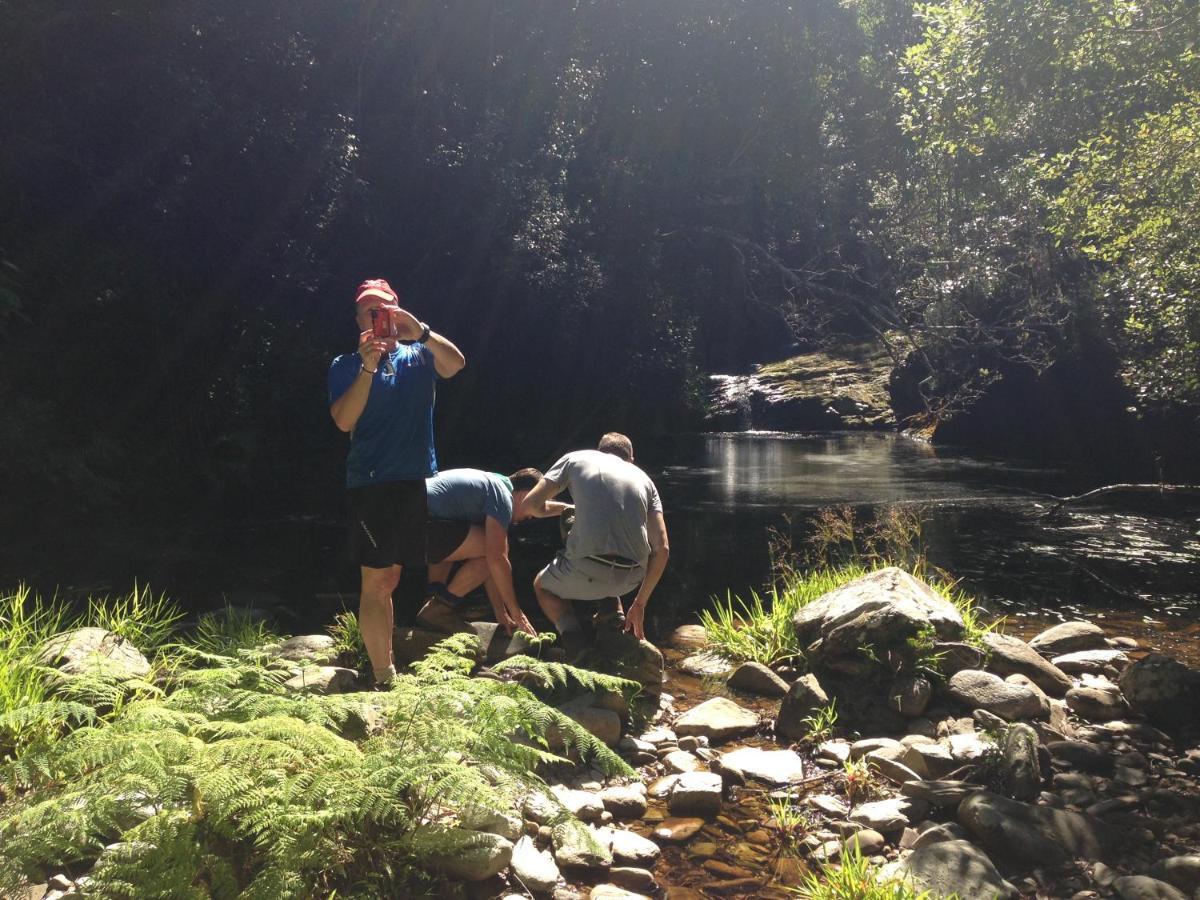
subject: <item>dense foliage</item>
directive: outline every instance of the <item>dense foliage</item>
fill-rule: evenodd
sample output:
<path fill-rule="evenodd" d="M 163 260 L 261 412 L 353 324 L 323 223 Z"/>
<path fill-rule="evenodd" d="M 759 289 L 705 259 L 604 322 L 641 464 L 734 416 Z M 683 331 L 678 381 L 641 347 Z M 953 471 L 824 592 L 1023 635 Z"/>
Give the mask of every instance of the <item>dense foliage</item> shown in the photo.
<path fill-rule="evenodd" d="M 839 331 L 887 339 L 912 376 L 911 412 L 926 423 L 956 415 L 997 383 L 1082 357 L 1125 377 L 1138 412 L 1197 421 L 1196 7 L 1182 0 L 997 0 L 915 4 L 909 0 L 715 0 L 450 3 L 189 2 L 161 5 L 2 0 L 0 122 L 0 338 L 7 364 L 0 373 L 0 461 L 23 513 L 49 498 L 71 498 L 72 517 L 179 510 L 228 516 L 248 507 L 329 508 L 336 503 L 342 440 L 325 413 L 323 375 L 331 355 L 352 347 L 351 289 L 365 275 L 389 276 L 413 310 L 463 346 L 470 364 L 438 397 L 444 457 L 468 463 L 481 435 L 507 463 L 541 462 L 611 426 L 646 436 L 695 424 L 706 371 L 737 369 Z"/>

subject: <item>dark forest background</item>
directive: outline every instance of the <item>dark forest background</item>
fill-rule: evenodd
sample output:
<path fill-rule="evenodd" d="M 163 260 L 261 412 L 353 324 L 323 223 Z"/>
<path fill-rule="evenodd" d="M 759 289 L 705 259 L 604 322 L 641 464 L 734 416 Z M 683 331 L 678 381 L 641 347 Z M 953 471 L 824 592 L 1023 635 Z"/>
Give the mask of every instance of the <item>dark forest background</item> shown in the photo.
<path fill-rule="evenodd" d="M 901 0 L 443 0 L 175 0 L 0 0 L 0 465 L 7 533 L 49 544 L 114 528 L 338 510 L 345 440 L 328 419 L 324 377 L 331 356 L 354 348 L 353 289 L 363 277 L 386 276 L 412 311 L 463 347 L 469 369 L 439 390 L 437 417 L 443 460 L 497 468 L 543 463 L 613 427 L 645 440 L 701 426 L 707 372 L 734 372 L 845 336 L 883 340 L 895 351 L 898 407 L 910 426 L 928 431 L 986 413 L 988 435 L 1018 429 L 1029 399 L 1056 392 L 1081 444 L 1107 445 L 1136 477 L 1183 477 L 1195 464 L 1200 398 L 1200 91 L 1197 4 L 1180 0 L 1133 5 L 1099 0 L 956 0 L 934 7 Z M 1021 431 L 1024 452 L 1037 453 L 1037 436 Z"/>

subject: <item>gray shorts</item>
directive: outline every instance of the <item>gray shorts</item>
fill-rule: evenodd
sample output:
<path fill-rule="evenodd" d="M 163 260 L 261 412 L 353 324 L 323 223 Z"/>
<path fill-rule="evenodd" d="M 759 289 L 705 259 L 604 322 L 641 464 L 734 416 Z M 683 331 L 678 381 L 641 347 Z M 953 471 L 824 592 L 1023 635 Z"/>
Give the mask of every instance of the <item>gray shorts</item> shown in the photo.
<path fill-rule="evenodd" d="M 537 578 L 542 588 L 562 599 L 587 601 L 622 596 L 638 588 L 645 576 L 645 567 L 640 565 L 634 568 L 626 568 L 608 564 L 590 558 L 570 559 L 560 554 L 540 572 Z"/>

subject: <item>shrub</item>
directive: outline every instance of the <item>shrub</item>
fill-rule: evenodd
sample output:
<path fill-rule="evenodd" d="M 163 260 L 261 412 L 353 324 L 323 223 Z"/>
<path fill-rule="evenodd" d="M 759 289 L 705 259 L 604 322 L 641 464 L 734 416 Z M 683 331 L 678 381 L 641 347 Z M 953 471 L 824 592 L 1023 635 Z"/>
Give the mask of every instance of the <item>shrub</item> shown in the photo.
<path fill-rule="evenodd" d="M 70 619 L 67 606 L 56 599 L 46 601 L 22 584 L 14 590 L 0 595 L 0 758 L 16 752 L 45 729 L 54 727 L 53 721 L 40 715 L 49 693 L 45 670 L 39 662 L 40 655 L 47 641 L 66 627 Z"/>

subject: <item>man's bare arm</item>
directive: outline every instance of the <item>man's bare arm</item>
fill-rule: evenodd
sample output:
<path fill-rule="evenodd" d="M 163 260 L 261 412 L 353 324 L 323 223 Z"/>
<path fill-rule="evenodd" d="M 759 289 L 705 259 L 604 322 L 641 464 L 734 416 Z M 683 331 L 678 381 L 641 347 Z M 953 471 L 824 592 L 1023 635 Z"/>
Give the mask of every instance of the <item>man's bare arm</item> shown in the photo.
<path fill-rule="evenodd" d="M 540 518 L 549 517 L 560 513 L 561 509 L 556 512 L 550 511 L 550 504 L 552 499 L 564 490 L 564 486 L 543 478 L 528 492 L 522 502 L 523 509 L 530 515 Z M 554 506 L 566 506 L 566 504 L 556 504 Z"/>
<path fill-rule="evenodd" d="M 644 617 L 646 606 L 666 567 L 669 557 L 669 542 L 664 518 L 662 512 L 654 512 L 648 517 L 647 528 L 651 551 L 647 564 L 646 574 L 634 600 L 626 613 L 627 617 L 625 631 L 631 631 L 640 639 L 644 639 Z"/>

